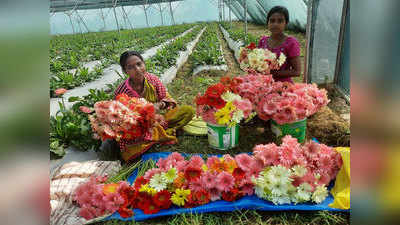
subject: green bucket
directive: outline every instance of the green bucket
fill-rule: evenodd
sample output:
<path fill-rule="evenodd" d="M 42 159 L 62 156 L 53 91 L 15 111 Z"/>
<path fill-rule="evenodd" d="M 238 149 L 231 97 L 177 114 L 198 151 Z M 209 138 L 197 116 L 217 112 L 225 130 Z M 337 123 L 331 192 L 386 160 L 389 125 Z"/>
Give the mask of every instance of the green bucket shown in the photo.
<path fill-rule="evenodd" d="M 208 135 L 208 140 L 210 147 L 221 150 L 225 150 L 233 148 L 237 146 L 238 144 L 239 130 L 239 126 L 237 123 L 235 126 L 229 127 L 221 125 L 219 125 L 211 124 L 207 123 Z"/>
<path fill-rule="evenodd" d="M 279 140 L 283 137 L 287 135 L 291 135 L 292 137 L 297 138 L 299 143 L 303 143 L 305 141 L 306 131 L 306 124 L 307 120 L 306 118 L 304 119 L 296 122 L 285 124 L 280 125 L 273 120 L 271 120 L 271 128 L 272 132 L 276 135 Z"/>

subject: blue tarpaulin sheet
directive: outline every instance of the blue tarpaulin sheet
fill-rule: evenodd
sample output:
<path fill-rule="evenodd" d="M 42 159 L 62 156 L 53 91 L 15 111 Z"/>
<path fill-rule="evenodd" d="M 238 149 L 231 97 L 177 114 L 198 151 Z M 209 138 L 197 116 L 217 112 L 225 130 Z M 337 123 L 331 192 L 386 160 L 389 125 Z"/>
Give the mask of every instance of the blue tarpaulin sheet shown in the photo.
<path fill-rule="evenodd" d="M 126 221 L 132 221 L 130 220 L 140 221 L 156 217 L 186 213 L 196 213 L 219 212 L 226 212 L 244 209 L 249 210 L 276 211 L 289 211 L 293 210 L 304 211 L 313 211 L 317 210 L 334 211 L 338 211 L 345 212 L 350 210 L 343 210 L 329 207 L 328 205 L 334 201 L 331 193 L 325 200 L 325 201 L 319 204 L 293 204 L 275 205 L 271 202 L 259 198 L 255 195 L 242 197 L 241 199 L 233 202 L 229 202 L 222 200 L 211 202 L 207 204 L 192 208 L 182 208 L 175 206 L 168 209 L 161 210 L 155 214 L 144 214 L 142 210 L 138 209 L 134 209 L 134 216 L 129 218 L 122 218 L 117 212 L 104 219 L 107 220 L 116 219 Z M 150 159 L 156 161 L 160 158 L 165 158 L 172 152 L 162 152 L 160 153 L 147 153 L 142 156 L 142 161 L 146 161 Z M 136 178 L 139 169 L 135 169 L 133 173 L 128 178 L 128 182 L 132 184 Z M 187 156 L 187 154 L 182 154 L 183 156 Z M 198 155 L 203 156 L 200 154 L 193 154 Z"/>

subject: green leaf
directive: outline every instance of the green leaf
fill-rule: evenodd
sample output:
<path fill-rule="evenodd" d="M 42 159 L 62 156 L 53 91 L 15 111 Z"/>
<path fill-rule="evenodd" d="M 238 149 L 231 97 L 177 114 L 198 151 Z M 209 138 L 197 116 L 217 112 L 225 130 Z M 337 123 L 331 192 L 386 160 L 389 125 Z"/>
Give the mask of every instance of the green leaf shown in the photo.
<path fill-rule="evenodd" d="M 80 100 L 80 97 L 76 96 L 73 96 L 67 99 L 69 100 L 67 101 L 71 102 L 75 102 Z"/>

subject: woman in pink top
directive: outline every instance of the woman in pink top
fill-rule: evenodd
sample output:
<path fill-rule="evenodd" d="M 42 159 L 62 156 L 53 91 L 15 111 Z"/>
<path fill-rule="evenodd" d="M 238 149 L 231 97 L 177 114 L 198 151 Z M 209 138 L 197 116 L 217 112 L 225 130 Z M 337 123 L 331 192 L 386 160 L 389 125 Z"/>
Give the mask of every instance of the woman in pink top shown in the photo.
<path fill-rule="evenodd" d="M 263 36 L 260 40 L 258 44 L 258 48 L 262 48 L 267 49 L 277 54 L 278 58 L 281 53 L 282 53 L 287 57 L 286 61 L 279 70 L 272 70 L 271 72 L 275 81 L 285 81 L 293 83 L 291 77 L 300 76 L 301 65 L 300 58 L 300 47 L 299 43 L 295 37 L 288 36 L 283 33 L 289 21 L 289 15 L 288 10 L 284 7 L 280 6 L 276 6 L 271 9 L 268 13 L 267 18 L 267 23 L 268 29 L 271 33 L 271 37 Z"/>

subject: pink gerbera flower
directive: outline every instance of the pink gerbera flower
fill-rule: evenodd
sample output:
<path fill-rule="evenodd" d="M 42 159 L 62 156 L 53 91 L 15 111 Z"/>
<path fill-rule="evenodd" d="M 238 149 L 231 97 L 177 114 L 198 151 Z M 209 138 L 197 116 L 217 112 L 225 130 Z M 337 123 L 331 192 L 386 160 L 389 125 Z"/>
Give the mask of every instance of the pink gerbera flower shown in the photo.
<path fill-rule="evenodd" d="M 222 192 L 227 192 L 231 189 L 233 188 L 234 184 L 234 177 L 230 174 L 224 171 L 220 173 L 219 173 L 216 179 L 217 184 L 217 188 Z"/>
<path fill-rule="evenodd" d="M 85 113 L 89 113 L 93 112 L 93 110 L 86 106 L 80 106 L 79 109 L 80 111 Z"/>
<path fill-rule="evenodd" d="M 198 192 L 202 190 L 203 190 L 203 181 L 202 183 L 201 179 L 194 179 L 196 180 L 192 180 L 189 184 L 189 189 L 193 192 Z"/>
<path fill-rule="evenodd" d="M 244 179 L 240 182 L 239 187 L 244 195 L 252 195 L 254 192 L 254 185 L 251 180 L 251 177 L 250 179 L 249 177 Z"/>
<path fill-rule="evenodd" d="M 79 215 L 87 220 L 93 219 L 95 217 L 96 213 L 96 209 L 93 207 L 89 206 L 85 206 L 81 208 L 79 212 Z"/>
<path fill-rule="evenodd" d="M 216 180 L 217 174 L 215 173 L 206 172 L 204 173 L 203 173 L 200 179 L 201 181 L 201 187 L 208 190 L 213 188 L 216 187 Z"/>
<path fill-rule="evenodd" d="M 254 164 L 254 159 L 252 157 L 245 153 L 243 153 L 236 155 L 235 158 L 236 161 L 238 166 L 243 170 L 245 171 L 249 171 L 252 165 L 253 162 Z"/>
<path fill-rule="evenodd" d="M 162 172 L 162 170 L 158 168 L 153 168 L 147 171 L 146 172 L 144 175 L 144 179 L 149 180 L 151 179 L 154 174 L 157 174 Z"/>
<path fill-rule="evenodd" d="M 204 163 L 204 160 L 202 159 L 203 158 L 197 155 L 195 155 L 191 157 L 188 165 L 189 166 L 200 168 L 201 168 Z"/>
<path fill-rule="evenodd" d="M 278 159 L 279 155 L 278 152 L 278 148 L 275 143 L 270 143 L 272 144 L 262 145 L 256 145 L 253 150 L 254 154 L 254 157 L 261 160 L 263 163 L 264 167 L 267 166 L 273 165 Z"/>

